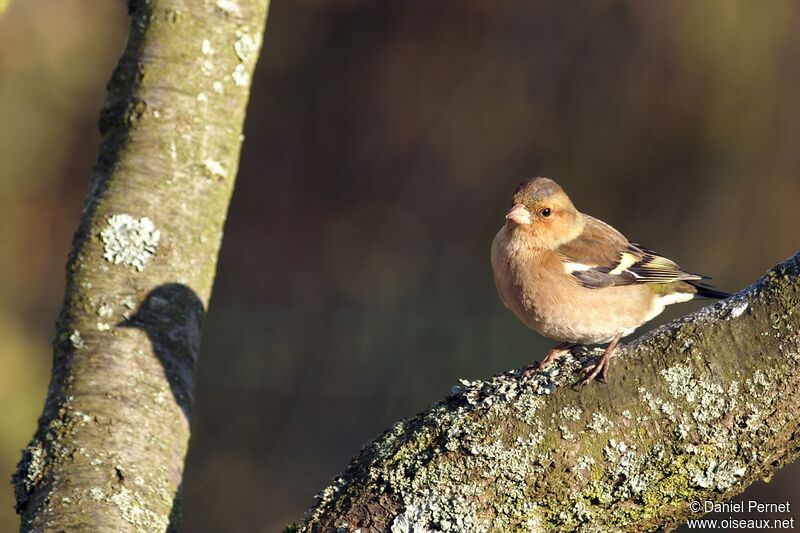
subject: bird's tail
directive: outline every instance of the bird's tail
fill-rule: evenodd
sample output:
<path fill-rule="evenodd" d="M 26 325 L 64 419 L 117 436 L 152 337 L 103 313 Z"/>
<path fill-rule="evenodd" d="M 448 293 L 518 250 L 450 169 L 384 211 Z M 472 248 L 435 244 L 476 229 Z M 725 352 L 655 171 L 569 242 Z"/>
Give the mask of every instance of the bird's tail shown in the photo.
<path fill-rule="evenodd" d="M 688 281 L 696 290 L 695 298 L 725 299 L 731 296 L 731 294 L 718 290 L 704 282 L 700 281 Z"/>

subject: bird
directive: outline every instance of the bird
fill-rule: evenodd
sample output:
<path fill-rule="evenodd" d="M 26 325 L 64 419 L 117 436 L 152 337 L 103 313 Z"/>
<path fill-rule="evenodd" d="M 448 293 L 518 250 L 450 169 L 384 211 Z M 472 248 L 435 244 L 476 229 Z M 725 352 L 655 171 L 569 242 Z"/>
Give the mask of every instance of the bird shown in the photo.
<path fill-rule="evenodd" d="M 667 305 L 699 298 L 722 299 L 731 296 L 706 283 L 708 277 L 685 271 L 673 261 L 648 248 L 632 242 L 609 224 L 577 210 L 561 186 L 547 177 L 535 177 L 522 182 L 513 193 L 512 205 L 491 244 L 491 263 L 496 287 L 500 298 L 519 320 L 534 331 L 559 343 L 549 351 L 539 364 L 528 367 L 527 376 L 536 368 L 544 368 L 579 345 L 607 344 L 607 348 L 594 364 L 586 369 L 581 386 L 594 380 L 606 383 L 610 361 L 621 339 L 661 313 Z"/>

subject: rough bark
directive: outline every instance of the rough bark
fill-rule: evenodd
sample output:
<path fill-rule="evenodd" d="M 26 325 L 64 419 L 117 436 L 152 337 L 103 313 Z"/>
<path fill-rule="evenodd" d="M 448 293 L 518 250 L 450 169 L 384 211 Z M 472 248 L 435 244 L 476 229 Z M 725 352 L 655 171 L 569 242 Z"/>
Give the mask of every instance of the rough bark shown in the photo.
<path fill-rule="evenodd" d="M 758 479 L 768 479 L 777 469 L 798 457 L 800 382 L 800 312 L 800 252 L 738 294 L 657 329 L 624 348 L 612 364 L 609 384 L 572 388 L 591 353 L 578 353 L 527 379 L 512 371 L 486 381 L 462 382 L 449 397 L 415 417 L 399 422 L 360 451 L 345 472 L 320 494 L 298 531 L 424 532 L 431 531 L 645 531 L 675 527 L 692 515 L 692 500 L 725 502 Z"/>
<path fill-rule="evenodd" d="M 108 97 L 100 118 L 101 146 L 67 268 L 65 299 L 57 325 L 51 383 L 36 433 L 25 451 L 13 479 L 22 531 L 160 531 L 177 529 L 182 472 L 189 439 L 194 379 L 202 319 L 209 300 L 223 226 L 237 170 L 243 124 L 253 70 L 260 48 L 268 0 L 224 0 L 193 2 L 186 0 L 135 0 L 128 3 L 131 19 L 129 41 L 108 85 Z"/>

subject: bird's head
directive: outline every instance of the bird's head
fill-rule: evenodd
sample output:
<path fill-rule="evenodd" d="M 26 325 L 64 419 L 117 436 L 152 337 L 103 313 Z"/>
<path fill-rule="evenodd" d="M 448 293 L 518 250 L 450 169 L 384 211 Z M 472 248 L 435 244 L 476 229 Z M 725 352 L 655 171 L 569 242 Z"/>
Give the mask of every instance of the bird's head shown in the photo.
<path fill-rule="evenodd" d="M 532 240 L 532 245 L 538 248 L 554 249 L 564 243 L 573 239 L 581 232 L 583 224 L 580 215 L 563 189 L 553 180 L 543 177 L 537 177 L 526 180 L 518 186 L 513 195 L 512 206 L 505 218 L 507 226 L 512 232 L 519 232 Z"/>

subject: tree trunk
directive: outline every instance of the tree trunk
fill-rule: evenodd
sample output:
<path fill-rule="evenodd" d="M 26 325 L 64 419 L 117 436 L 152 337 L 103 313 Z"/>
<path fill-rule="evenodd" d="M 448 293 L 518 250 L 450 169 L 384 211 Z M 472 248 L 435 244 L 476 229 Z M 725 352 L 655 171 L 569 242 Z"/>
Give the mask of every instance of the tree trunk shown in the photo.
<path fill-rule="evenodd" d="M 344 473 L 322 492 L 298 531 L 424 532 L 595 531 L 644 531 L 674 528 L 698 510 L 693 502 L 724 502 L 798 457 L 800 382 L 800 252 L 741 293 L 657 329 L 623 349 L 613 361 L 608 383 L 574 388 L 581 366 L 590 359 L 587 353 L 575 354 L 527 379 L 512 371 L 486 381 L 462 382 L 449 397 L 415 417 L 399 422 L 361 450 Z"/>
<path fill-rule="evenodd" d="M 108 98 L 100 117 L 101 146 L 67 268 L 65 299 L 57 325 L 51 382 L 38 428 L 13 477 L 22 531 L 160 531 L 177 529 L 182 472 L 189 439 L 193 390 L 202 319 L 209 300 L 224 222 L 236 174 L 251 76 L 260 48 L 268 0 L 225 0 L 190 2 L 183 0 L 133 0 L 128 2 L 131 18 L 129 41 L 108 86 Z"/>

